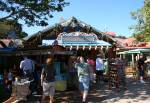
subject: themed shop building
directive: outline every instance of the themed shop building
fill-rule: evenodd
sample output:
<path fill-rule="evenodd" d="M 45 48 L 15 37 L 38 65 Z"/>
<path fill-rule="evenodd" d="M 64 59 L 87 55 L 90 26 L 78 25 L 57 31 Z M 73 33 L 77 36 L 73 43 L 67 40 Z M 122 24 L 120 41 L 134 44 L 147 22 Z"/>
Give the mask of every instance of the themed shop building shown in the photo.
<path fill-rule="evenodd" d="M 101 54 L 105 60 L 105 58 L 111 58 L 115 57 L 116 49 L 116 40 L 114 39 L 110 36 L 81 21 L 76 19 L 75 17 L 71 17 L 70 19 L 66 20 L 63 21 L 45 29 L 23 39 L 23 47 L 15 48 L 15 50 L 11 51 L 11 57 L 13 54 L 13 56 L 21 58 L 21 56 L 26 55 L 33 57 L 35 61 L 36 59 L 40 64 L 44 63 L 45 57 L 50 56 L 54 56 L 55 61 L 56 73 L 56 78 L 59 79 L 63 79 L 67 78 L 68 70 L 69 72 L 72 67 L 72 63 L 77 56 L 81 56 L 81 55 L 87 58 L 90 58 L 95 59 L 97 54 Z M 5 52 L 3 55 L 5 54 L 7 56 Z"/>
<path fill-rule="evenodd" d="M 49 47 L 54 45 L 58 45 L 63 47 L 65 50 L 66 51 L 74 51 L 78 54 L 76 55 L 80 55 L 82 54 L 88 56 L 88 54 L 93 55 L 95 55 L 95 53 L 102 52 L 106 55 L 103 55 L 107 57 L 112 57 L 114 56 L 115 52 L 115 43 L 116 41 L 111 36 L 107 35 L 104 33 L 99 31 L 93 27 L 83 22 L 78 20 L 74 17 L 71 18 L 65 21 L 58 23 L 53 26 L 49 27 L 30 36 L 25 38 L 24 47 L 25 48 L 29 48 L 30 46 L 34 46 L 38 48 L 40 47 L 44 47 L 48 46 Z M 94 50 L 94 54 L 89 52 L 93 52 Z M 112 53 L 107 53 L 110 52 Z M 114 54 L 113 53 L 114 50 Z"/>
<path fill-rule="evenodd" d="M 99 54 L 103 55 L 104 58 L 111 58 L 115 56 L 115 45 L 116 41 L 111 36 L 104 34 L 106 33 L 101 32 L 93 27 L 81 21 L 76 19 L 75 17 L 71 17 L 71 18 L 65 21 L 58 23 L 57 23 L 53 26 L 47 28 L 34 34 L 33 35 L 26 38 L 25 37 L 24 48 L 29 48 L 31 45 L 38 49 L 41 48 L 45 47 L 45 49 L 41 49 L 40 51 L 43 56 L 44 55 L 54 55 L 55 59 L 56 73 L 56 75 L 60 75 L 68 72 L 72 68 L 72 63 L 77 56 L 81 56 L 81 55 L 87 58 L 90 58 L 95 59 L 97 54 Z M 38 51 L 39 53 L 39 50 L 37 50 Z"/>

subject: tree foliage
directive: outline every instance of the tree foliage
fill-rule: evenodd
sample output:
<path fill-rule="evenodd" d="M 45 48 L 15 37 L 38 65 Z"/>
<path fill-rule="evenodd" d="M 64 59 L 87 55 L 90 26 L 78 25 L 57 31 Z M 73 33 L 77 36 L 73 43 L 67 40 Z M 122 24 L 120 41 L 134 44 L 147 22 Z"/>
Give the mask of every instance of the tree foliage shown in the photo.
<path fill-rule="evenodd" d="M 0 39 L 9 38 L 22 38 L 28 36 L 28 34 L 22 31 L 22 25 L 16 22 L 11 20 L 6 20 L 8 21 L 0 22 Z"/>
<path fill-rule="evenodd" d="M 145 0 L 144 2 L 144 6 L 137 10 L 138 11 L 131 12 L 131 15 L 133 19 L 137 21 L 137 24 L 131 27 L 130 29 L 134 29 L 135 32 L 134 32 L 133 36 L 139 41 L 150 41 L 150 0 Z"/>
<path fill-rule="evenodd" d="M 6 15 L 1 15 L 0 17 L 0 21 L 4 21 L 10 19 L 14 20 L 15 21 L 22 20 L 29 26 L 37 25 L 39 26 L 43 26 L 48 25 L 47 20 L 48 22 L 48 18 L 52 18 L 53 17 L 52 13 L 56 11 L 58 11 L 58 12 L 63 10 L 63 7 L 67 6 L 70 3 L 68 3 L 63 0 L 0 0 L 0 12 Z"/>

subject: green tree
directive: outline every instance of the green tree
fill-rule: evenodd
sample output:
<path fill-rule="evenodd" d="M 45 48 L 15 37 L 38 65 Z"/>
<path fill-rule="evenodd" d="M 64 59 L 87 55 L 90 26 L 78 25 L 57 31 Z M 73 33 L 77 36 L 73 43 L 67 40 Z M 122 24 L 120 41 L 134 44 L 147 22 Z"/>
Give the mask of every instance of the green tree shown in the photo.
<path fill-rule="evenodd" d="M 15 37 L 12 38 L 22 38 L 28 36 L 28 34 L 22 31 L 22 25 L 14 21 L 10 20 L 7 20 L 3 22 L 0 22 L 0 39 L 7 38 L 11 36 L 14 36 L 11 34 L 14 34 Z"/>
<path fill-rule="evenodd" d="M 67 6 L 70 3 L 63 1 L 65 0 L 0 0 L 0 13 L 4 15 L 0 15 L 0 38 L 6 38 L 9 36 L 9 32 L 13 30 L 15 31 L 16 35 L 18 38 L 22 38 L 28 35 L 24 32 L 22 32 L 22 25 L 18 23 L 21 20 L 25 22 L 20 22 L 29 26 L 37 25 L 38 26 L 44 26 L 48 25 L 48 19 L 53 17 L 52 13 L 56 11 L 58 12 L 63 11 L 63 7 Z"/>
<path fill-rule="evenodd" d="M 139 41 L 150 41 L 150 0 L 145 0 L 144 2 L 144 6 L 137 10 L 138 11 L 131 12 L 131 15 L 133 19 L 137 21 L 137 24 L 131 27 L 130 28 L 130 29 L 134 29 L 135 32 L 134 32 L 133 36 Z"/>
<path fill-rule="evenodd" d="M 22 20 L 29 26 L 37 25 L 39 26 L 43 26 L 48 25 L 48 19 L 53 17 L 52 13 L 56 11 L 58 11 L 58 12 L 63 10 L 63 7 L 67 6 L 70 3 L 63 1 L 65 0 L 0 0 L 0 12 L 6 15 L 0 15 L 0 21 L 4 21 L 10 19 L 14 21 L 17 21 Z"/>

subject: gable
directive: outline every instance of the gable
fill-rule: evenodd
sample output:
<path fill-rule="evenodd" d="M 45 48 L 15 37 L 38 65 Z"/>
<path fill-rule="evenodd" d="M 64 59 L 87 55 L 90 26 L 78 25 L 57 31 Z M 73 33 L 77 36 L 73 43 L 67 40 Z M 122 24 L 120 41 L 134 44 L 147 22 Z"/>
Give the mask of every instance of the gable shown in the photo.
<path fill-rule="evenodd" d="M 116 42 L 111 36 L 107 35 L 104 33 L 85 23 L 81 21 L 76 19 L 76 18 L 73 17 L 63 22 L 56 24 L 53 26 L 47 28 L 34 34 L 33 35 L 26 38 L 25 39 L 26 42 L 24 43 L 35 44 L 40 45 L 42 44 L 42 40 L 44 39 L 51 40 L 57 39 L 60 34 L 65 33 L 82 32 L 86 34 L 94 34 L 98 36 L 96 37 L 100 40 L 101 40 L 111 43 L 109 44 L 114 44 L 112 43 Z M 76 39 L 75 38 L 69 39 L 72 37 L 66 37 L 65 40 L 74 40 L 83 41 L 83 37 L 82 40 L 80 39 L 82 38 L 78 38 L 78 40 L 76 36 Z M 90 40 L 91 38 L 89 37 L 88 39 Z"/>

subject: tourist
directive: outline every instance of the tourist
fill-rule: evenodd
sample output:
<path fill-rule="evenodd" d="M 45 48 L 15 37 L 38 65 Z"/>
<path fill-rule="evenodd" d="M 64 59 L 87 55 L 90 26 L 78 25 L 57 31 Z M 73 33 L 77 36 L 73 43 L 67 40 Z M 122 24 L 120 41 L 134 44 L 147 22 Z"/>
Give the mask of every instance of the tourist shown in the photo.
<path fill-rule="evenodd" d="M 50 97 L 50 102 L 48 103 L 53 103 L 55 91 L 55 71 L 53 63 L 53 58 L 47 58 L 46 60 L 46 64 L 42 70 L 41 77 L 41 85 L 43 88 L 43 94 L 42 101 L 44 101 L 45 97 L 48 96 Z"/>
<path fill-rule="evenodd" d="M 29 80 L 30 82 L 31 80 L 29 88 L 31 92 L 31 94 L 30 95 L 38 93 L 36 92 L 36 88 L 37 90 L 35 75 L 34 76 L 35 72 L 35 61 L 32 60 L 28 58 L 27 57 L 26 55 L 24 58 L 25 59 L 21 61 L 20 64 L 20 69 L 22 70 L 23 74 L 23 76 L 24 78 Z"/>
<path fill-rule="evenodd" d="M 96 82 L 100 82 L 100 80 L 103 80 L 103 76 L 104 66 L 102 57 L 99 53 L 99 55 L 97 55 L 96 62 Z"/>
<path fill-rule="evenodd" d="M 25 59 L 21 61 L 20 64 L 20 69 L 22 70 L 23 74 L 26 78 L 31 79 L 29 80 L 33 79 L 34 66 L 34 62 L 30 59 L 25 56 L 24 58 Z"/>
<path fill-rule="evenodd" d="M 95 73 L 95 63 L 93 59 L 92 58 L 88 58 L 87 61 L 88 65 L 89 63 L 90 69 L 90 79 L 93 83 L 97 82 L 95 80 L 95 75 L 94 77 Z"/>
<path fill-rule="evenodd" d="M 144 64 L 145 60 L 146 59 L 142 56 L 144 55 L 140 55 L 140 60 L 139 58 L 137 65 L 138 63 L 138 68 L 140 77 L 140 81 L 141 83 L 145 83 L 144 79 L 143 81 L 144 73 L 144 66 L 145 62 Z"/>
<path fill-rule="evenodd" d="M 77 70 L 79 82 L 79 88 L 82 95 L 82 102 L 85 103 L 86 101 L 87 96 L 88 94 L 90 82 L 90 69 L 89 65 L 85 62 L 83 57 L 81 55 L 79 58 L 78 56 L 77 63 L 75 63 L 75 67 Z"/>
<path fill-rule="evenodd" d="M 147 72 L 147 76 L 149 76 L 150 72 L 150 56 L 147 56 L 147 60 L 144 62 L 147 64 L 146 68 Z"/>
<path fill-rule="evenodd" d="M 116 58 L 117 72 L 118 76 L 119 84 L 123 86 L 122 87 L 126 90 L 127 89 L 126 84 L 125 70 L 126 63 L 124 59 L 123 61 L 122 59 L 118 57 Z"/>
<path fill-rule="evenodd" d="M 104 64 L 104 74 L 107 75 L 108 75 L 109 70 L 108 65 L 108 59 L 105 59 Z"/>
<path fill-rule="evenodd" d="M 69 59 L 68 63 L 69 73 L 69 77 L 67 83 L 67 88 L 70 89 L 74 89 L 72 90 L 77 89 L 78 85 L 78 78 L 77 80 L 78 76 L 77 78 L 77 72 L 74 66 L 74 62 L 76 61 L 77 57 L 75 56 L 71 56 Z"/>

